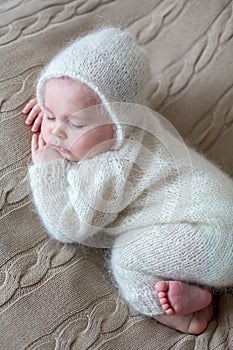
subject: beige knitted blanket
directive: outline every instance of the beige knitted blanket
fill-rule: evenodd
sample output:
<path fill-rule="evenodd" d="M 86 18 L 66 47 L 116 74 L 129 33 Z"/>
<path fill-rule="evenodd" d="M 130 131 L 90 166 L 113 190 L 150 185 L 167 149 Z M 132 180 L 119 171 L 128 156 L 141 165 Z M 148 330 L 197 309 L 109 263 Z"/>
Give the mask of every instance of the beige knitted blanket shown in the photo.
<path fill-rule="evenodd" d="M 232 0 L 155 0 L 151 1 L 129 0 L 51 0 L 45 1 L 29 0 L 1 0 L 0 5 L 0 104 L 1 108 L 0 131 L 0 152 L 1 156 L 0 183 L 1 188 L 0 205 L 1 229 L 0 244 L 0 350 L 41 349 L 45 350 L 58 349 L 92 350 L 99 349 L 192 350 L 220 350 L 233 349 L 233 297 L 229 295 L 219 296 L 219 312 L 204 333 L 198 336 L 185 335 L 134 313 L 122 302 L 108 275 L 102 250 L 62 245 L 50 240 L 41 226 L 31 203 L 31 197 L 26 176 L 30 157 L 30 130 L 24 123 L 24 117 L 21 112 L 23 105 L 33 96 L 38 73 L 51 57 L 72 39 L 80 34 L 103 24 L 119 25 L 130 30 L 148 50 L 151 64 L 150 105 L 170 120 L 187 140 L 222 166 L 229 174 L 233 175 L 232 149 L 233 143 L 232 133 L 233 67 L 233 15 Z"/>

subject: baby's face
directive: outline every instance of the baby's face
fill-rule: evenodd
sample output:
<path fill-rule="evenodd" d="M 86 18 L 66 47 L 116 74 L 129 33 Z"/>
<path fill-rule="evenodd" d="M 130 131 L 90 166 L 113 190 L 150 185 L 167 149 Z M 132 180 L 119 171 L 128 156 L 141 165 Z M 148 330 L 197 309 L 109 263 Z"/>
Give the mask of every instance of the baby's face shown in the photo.
<path fill-rule="evenodd" d="M 113 138 L 114 134 L 113 127 L 106 113 L 100 113 L 100 102 L 90 89 L 80 82 L 69 79 L 52 79 L 45 83 L 45 101 L 43 111 L 43 118 L 41 128 L 41 134 L 46 143 L 56 150 L 66 159 L 70 161 L 76 162 L 86 158 L 90 158 L 97 154 L 107 151 L 111 146 L 113 142 Z"/>

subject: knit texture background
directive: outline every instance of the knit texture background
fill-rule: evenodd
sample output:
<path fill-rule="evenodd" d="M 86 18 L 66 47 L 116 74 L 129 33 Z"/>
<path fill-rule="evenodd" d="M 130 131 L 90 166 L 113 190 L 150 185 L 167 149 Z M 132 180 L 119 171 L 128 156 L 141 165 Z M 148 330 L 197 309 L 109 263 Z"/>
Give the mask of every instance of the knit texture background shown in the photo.
<path fill-rule="evenodd" d="M 232 349 L 233 327 L 233 300 L 231 295 L 220 296 L 218 316 L 210 323 L 207 330 L 199 336 L 184 335 L 147 318 L 134 314 L 121 299 L 111 281 L 100 249 L 76 249 L 71 245 L 60 244 L 48 238 L 32 206 L 30 191 L 26 176 L 30 159 L 30 130 L 23 122 L 22 108 L 29 99 L 35 95 L 36 82 L 41 70 L 60 49 L 80 35 L 103 25 L 119 25 L 129 30 L 148 51 L 151 70 L 149 102 L 152 108 L 165 115 L 192 144 L 220 164 L 229 174 L 233 175 L 232 149 L 233 145 L 232 130 L 233 113 L 232 108 L 233 91 L 232 78 L 232 1 L 228 0 L 164 0 L 160 1 L 118 0 L 50 0 L 41 2 L 36 0 L 0 1 L 0 55 L 1 59 L 0 92 L 1 117 L 0 132 L 1 169 L 0 174 L 1 192 L 0 201 L 1 233 L 0 256 L 0 350 L 30 349 L 115 350 L 121 349 L 202 350 L 219 350 Z"/>

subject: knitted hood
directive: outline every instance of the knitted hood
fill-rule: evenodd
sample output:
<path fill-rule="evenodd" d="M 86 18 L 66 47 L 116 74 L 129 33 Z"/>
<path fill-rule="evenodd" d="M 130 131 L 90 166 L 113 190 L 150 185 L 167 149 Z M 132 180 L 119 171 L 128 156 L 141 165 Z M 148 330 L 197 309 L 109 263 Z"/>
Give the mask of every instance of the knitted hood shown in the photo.
<path fill-rule="evenodd" d="M 145 87 L 148 79 L 148 65 L 146 53 L 136 42 L 130 33 L 121 30 L 117 28 L 105 28 L 77 39 L 52 59 L 42 72 L 39 78 L 37 86 L 37 99 L 40 106 L 42 107 L 44 103 L 44 90 L 45 82 L 52 78 L 66 77 L 76 79 L 90 87 L 100 98 L 116 126 L 116 137 L 118 141 L 123 139 L 129 128 L 121 124 L 120 116 L 122 108 L 120 107 L 121 103 L 140 104 L 145 104 L 146 91 Z"/>

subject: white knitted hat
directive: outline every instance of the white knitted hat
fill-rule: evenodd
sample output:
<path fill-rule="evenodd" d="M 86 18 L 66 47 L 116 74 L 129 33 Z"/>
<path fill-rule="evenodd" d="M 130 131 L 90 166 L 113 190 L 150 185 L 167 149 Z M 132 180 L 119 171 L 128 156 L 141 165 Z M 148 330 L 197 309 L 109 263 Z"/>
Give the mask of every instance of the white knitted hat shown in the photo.
<path fill-rule="evenodd" d="M 66 77 L 78 80 L 90 87 L 101 99 L 112 119 L 114 123 L 119 124 L 119 119 L 116 112 L 113 107 L 115 102 L 124 102 L 136 104 L 145 104 L 146 86 L 148 78 L 148 63 L 145 51 L 136 42 L 131 34 L 116 28 L 105 28 L 77 39 L 71 44 L 52 59 L 42 72 L 39 78 L 37 86 L 37 101 L 42 108 L 44 101 L 44 86 L 46 81 L 52 78 Z M 117 126 L 117 133 L 116 137 L 120 139 L 124 138 L 124 132 L 122 127 Z"/>

